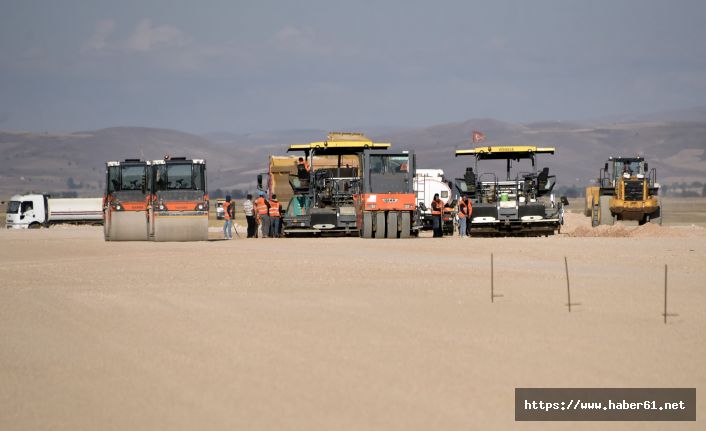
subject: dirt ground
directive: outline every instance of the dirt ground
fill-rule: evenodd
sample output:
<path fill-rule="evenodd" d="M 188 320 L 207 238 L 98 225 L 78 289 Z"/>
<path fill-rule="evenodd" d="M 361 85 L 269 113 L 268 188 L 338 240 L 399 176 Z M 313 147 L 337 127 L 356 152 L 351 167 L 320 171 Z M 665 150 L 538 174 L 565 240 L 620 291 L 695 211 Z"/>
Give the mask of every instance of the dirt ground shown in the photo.
<path fill-rule="evenodd" d="M 56 227 L 34 231 L 0 230 L 0 430 L 188 429 L 269 430 L 355 429 L 400 430 L 460 429 L 505 430 L 691 430 L 704 429 L 706 377 L 704 362 L 706 355 L 706 229 L 698 227 L 615 226 L 596 236 L 585 230 L 587 219 L 570 213 L 563 234 L 551 238 L 365 240 L 354 238 L 230 240 L 193 243 L 104 243 L 100 227 Z M 697 422 L 514 422 L 514 389 L 518 387 L 697 387 Z M 664 265 L 669 264 L 669 312 L 676 315 L 663 324 Z M 568 258 L 573 308 L 568 312 L 563 256 Z M 490 301 L 490 254 L 494 254 L 496 301 Z"/>

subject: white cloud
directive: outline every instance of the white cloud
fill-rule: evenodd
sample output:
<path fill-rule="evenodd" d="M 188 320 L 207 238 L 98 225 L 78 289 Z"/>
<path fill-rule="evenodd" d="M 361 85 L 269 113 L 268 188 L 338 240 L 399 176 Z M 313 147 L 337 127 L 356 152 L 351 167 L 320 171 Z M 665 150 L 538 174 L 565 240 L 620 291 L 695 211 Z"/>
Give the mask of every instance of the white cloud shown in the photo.
<path fill-rule="evenodd" d="M 303 54 L 326 55 L 332 52 L 331 46 L 319 36 L 316 33 L 312 28 L 308 27 L 301 28 L 292 26 L 286 26 L 275 33 L 273 38 L 274 44 L 277 49 L 297 54 Z"/>
<path fill-rule="evenodd" d="M 192 39 L 177 27 L 169 25 L 154 25 L 150 19 L 144 19 L 140 22 L 132 33 L 122 40 L 117 39 L 109 40 L 115 32 L 117 27 L 116 21 L 112 19 L 97 21 L 94 33 L 83 43 L 81 52 L 114 52 L 141 53 L 152 52 L 172 48 L 182 48 L 192 43 Z"/>
<path fill-rule="evenodd" d="M 107 40 L 110 35 L 114 33 L 116 26 L 116 21 L 112 19 L 107 19 L 96 22 L 95 31 L 84 43 L 82 47 L 82 52 L 95 51 L 100 51 L 105 49 L 109 46 Z"/>
<path fill-rule="evenodd" d="M 144 19 L 139 24 L 135 30 L 121 45 L 124 50 L 130 52 L 148 52 L 165 48 L 178 47 L 182 47 L 191 43 L 192 39 L 186 35 L 178 28 L 170 25 L 165 25 L 153 26 L 150 19 Z"/>

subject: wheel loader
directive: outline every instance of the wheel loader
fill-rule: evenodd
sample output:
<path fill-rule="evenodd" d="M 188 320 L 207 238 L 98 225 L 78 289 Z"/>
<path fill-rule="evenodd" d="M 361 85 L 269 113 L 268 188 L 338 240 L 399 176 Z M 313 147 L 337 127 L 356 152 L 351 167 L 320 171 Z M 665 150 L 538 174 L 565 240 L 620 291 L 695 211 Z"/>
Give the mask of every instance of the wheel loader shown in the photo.
<path fill-rule="evenodd" d="M 661 203 L 658 195 L 660 186 L 656 181 L 656 171 L 653 167 L 650 171 L 648 164 L 643 157 L 610 157 L 600 170 L 596 185 L 586 187 L 584 214 L 591 218 L 593 228 L 600 225 L 612 225 L 615 221 L 630 220 L 638 221 L 640 225 L 650 222 L 662 223 L 661 210 Z"/>

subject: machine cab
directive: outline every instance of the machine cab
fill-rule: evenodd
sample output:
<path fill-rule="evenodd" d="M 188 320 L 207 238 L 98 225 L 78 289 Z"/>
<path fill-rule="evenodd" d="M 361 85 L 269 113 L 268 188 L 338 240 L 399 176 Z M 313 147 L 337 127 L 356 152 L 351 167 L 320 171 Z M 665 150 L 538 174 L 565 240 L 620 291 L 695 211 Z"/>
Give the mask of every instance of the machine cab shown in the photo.
<path fill-rule="evenodd" d="M 115 210 L 121 211 L 129 208 L 136 204 L 141 207 L 146 206 L 149 193 L 148 174 L 149 162 L 136 159 L 127 159 L 121 162 L 117 161 L 106 162 L 106 183 L 105 206 L 109 205 Z"/>
<path fill-rule="evenodd" d="M 363 193 L 413 193 L 414 161 L 414 157 L 407 152 L 393 153 L 386 151 L 377 151 L 373 150 L 362 153 Z"/>
<path fill-rule="evenodd" d="M 206 185 L 206 165 L 203 159 L 189 159 L 181 157 L 179 158 L 168 158 L 164 160 L 157 160 L 152 162 L 153 168 L 152 180 L 156 210 L 161 211 L 175 210 L 180 211 L 186 210 L 203 211 L 208 209 Z"/>

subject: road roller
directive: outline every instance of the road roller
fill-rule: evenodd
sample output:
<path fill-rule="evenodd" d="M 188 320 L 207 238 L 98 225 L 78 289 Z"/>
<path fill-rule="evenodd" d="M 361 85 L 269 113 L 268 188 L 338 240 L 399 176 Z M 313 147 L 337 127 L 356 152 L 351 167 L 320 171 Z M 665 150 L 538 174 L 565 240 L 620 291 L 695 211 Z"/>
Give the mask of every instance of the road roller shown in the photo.
<path fill-rule="evenodd" d="M 183 157 L 165 157 L 165 159 L 151 161 L 151 179 L 152 191 L 148 225 L 150 239 L 156 241 L 203 241 L 208 240 L 208 223 L 209 203 L 206 185 L 206 162 L 201 159 L 190 159 Z"/>
<path fill-rule="evenodd" d="M 106 163 L 106 187 L 103 202 L 104 234 L 105 241 L 117 241 L 148 240 L 148 209 L 150 202 L 150 188 L 148 182 L 151 165 L 151 162 L 138 159 L 126 159 L 122 161 L 110 161 Z"/>

